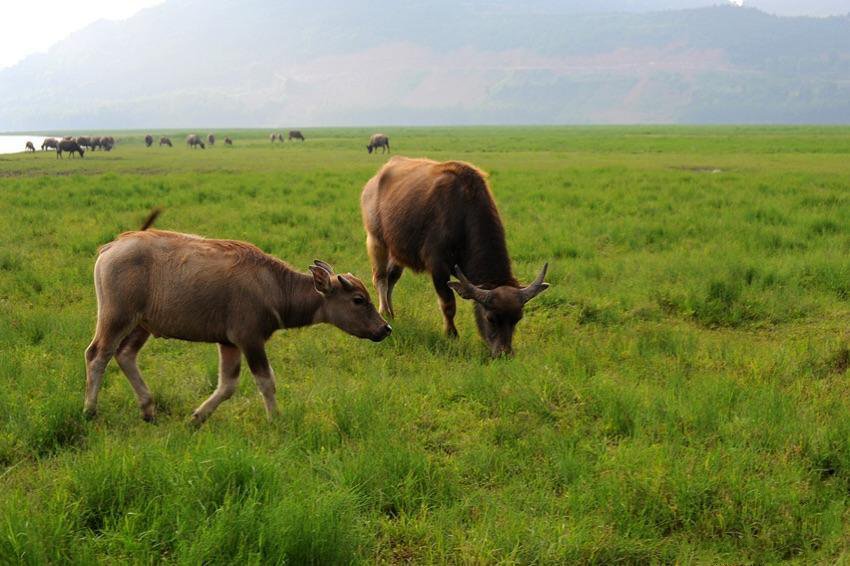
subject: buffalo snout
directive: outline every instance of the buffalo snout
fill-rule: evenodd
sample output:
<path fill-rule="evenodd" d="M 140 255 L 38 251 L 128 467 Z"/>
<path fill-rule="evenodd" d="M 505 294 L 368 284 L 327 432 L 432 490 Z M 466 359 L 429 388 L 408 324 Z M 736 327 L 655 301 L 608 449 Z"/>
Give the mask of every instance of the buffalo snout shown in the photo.
<path fill-rule="evenodd" d="M 370 339 L 374 342 L 380 342 L 387 338 L 392 332 L 392 327 L 387 323 L 382 326 Z"/>

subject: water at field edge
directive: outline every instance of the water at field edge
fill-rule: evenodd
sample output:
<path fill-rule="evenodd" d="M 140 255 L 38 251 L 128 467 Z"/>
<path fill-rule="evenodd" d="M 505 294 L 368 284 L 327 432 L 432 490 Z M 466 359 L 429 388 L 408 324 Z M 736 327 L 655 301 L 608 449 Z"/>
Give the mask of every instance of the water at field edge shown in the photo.
<path fill-rule="evenodd" d="M 41 145 L 44 139 L 48 137 L 56 137 L 60 140 L 61 136 L 21 135 L 0 135 L 0 154 L 19 153 L 25 151 L 25 145 L 27 141 L 31 141 L 35 147 L 37 151 L 40 151 Z"/>

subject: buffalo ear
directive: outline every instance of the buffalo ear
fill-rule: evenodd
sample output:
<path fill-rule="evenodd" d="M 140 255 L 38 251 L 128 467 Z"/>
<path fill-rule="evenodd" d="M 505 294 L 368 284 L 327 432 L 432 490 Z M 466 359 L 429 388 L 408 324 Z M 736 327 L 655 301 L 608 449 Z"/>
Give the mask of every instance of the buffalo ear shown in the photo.
<path fill-rule="evenodd" d="M 331 275 L 326 270 L 316 266 L 310 266 L 309 268 L 313 276 L 315 290 L 323 295 L 330 295 L 333 291 L 333 287 L 331 281 Z"/>
<path fill-rule="evenodd" d="M 327 263 L 321 260 L 316 259 L 315 261 L 314 259 L 314 264 L 324 269 L 330 273 L 330 274 L 334 274 L 334 270 L 332 266 L 331 266 Z"/>

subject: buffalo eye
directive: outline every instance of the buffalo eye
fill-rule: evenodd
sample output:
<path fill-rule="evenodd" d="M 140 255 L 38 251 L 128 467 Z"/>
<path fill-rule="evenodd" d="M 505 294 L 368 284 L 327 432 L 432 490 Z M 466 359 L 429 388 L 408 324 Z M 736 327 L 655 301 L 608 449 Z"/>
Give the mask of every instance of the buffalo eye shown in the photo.
<path fill-rule="evenodd" d="M 366 299 L 361 296 L 357 296 L 353 298 L 353 303 L 356 305 L 363 305 L 367 302 L 364 300 Z"/>

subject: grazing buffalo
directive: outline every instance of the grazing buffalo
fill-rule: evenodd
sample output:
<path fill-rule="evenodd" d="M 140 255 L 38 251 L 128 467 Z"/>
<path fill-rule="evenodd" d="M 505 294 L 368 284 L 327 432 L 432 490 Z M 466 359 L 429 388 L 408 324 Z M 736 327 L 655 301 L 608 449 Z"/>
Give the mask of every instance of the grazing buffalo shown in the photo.
<path fill-rule="evenodd" d="M 224 141 L 225 144 L 228 145 L 233 145 L 233 142 L 231 138 L 227 137 L 226 137 Z"/>
<path fill-rule="evenodd" d="M 75 139 L 80 146 L 81 147 L 85 149 L 90 149 L 91 147 L 91 137 L 87 136 L 80 136 Z"/>
<path fill-rule="evenodd" d="M 30 141 L 27 141 L 25 145 L 25 151 L 29 151 L 34 152 L 36 151 L 34 144 Z"/>
<path fill-rule="evenodd" d="M 101 145 L 104 150 L 108 152 L 111 151 L 115 144 L 115 139 L 111 136 L 105 136 L 101 138 Z"/>
<path fill-rule="evenodd" d="M 213 146 L 215 143 L 216 139 L 215 135 L 211 133 L 210 135 L 209 133 L 207 140 L 210 146 Z"/>
<path fill-rule="evenodd" d="M 146 147 L 151 147 L 154 141 L 154 139 L 152 135 L 148 134 L 144 136 L 144 142 Z"/>
<path fill-rule="evenodd" d="M 102 147 L 102 138 L 99 136 L 95 136 L 91 138 L 91 150 L 94 151 L 99 147 L 103 148 Z"/>
<path fill-rule="evenodd" d="M 290 130 L 288 133 L 288 138 L 290 141 L 296 139 L 300 139 L 302 142 L 306 140 L 300 130 Z M 282 139 L 281 137 L 281 141 L 283 141 Z"/>
<path fill-rule="evenodd" d="M 367 149 L 370 155 L 373 151 L 377 151 L 377 148 L 383 147 L 385 153 L 390 150 L 389 139 L 385 134 L 377 133 L 371 136 Z"/>
<path fill-rule="evenodd" d="M 80 157 L 84 157 L 84 152 L 83 148 L 79 145 L 77 141 L 72 139 L 70 140 L 63 140 L 58 143 L 57 152 L 57 158 L 61 158 L 63 152 L 68 152 L 72 158 L 75 152 L 79 153 Z"/>
<path fill-rule="evenodd" d="M 163 136 L 159 141 L 159 146 L 167 145 L 169 147 L 173 147 L 170 138 Z"/>
<path fill-rule="evenodd" d="M 393 330 L 377 312 L 363 283 L 351 274 L 337 275 L 329 265 L 317 260 L 309 268 L 310 274 L 300 273 L 282 261 L 243 241 L 205 239 L 199 236 L 147 229 L 156 217 L 155 211 L 138 231 L 125 233 L 100 248 L 94 271 L 98 313 L 95 335 L 85 354 L 87 374 L 84 412 L 90 416 L 95 414 L 98 393 L 107 364 L 114 356 L 135 392 L 144 420 L 154 419 L 154 401 L 136 365 L 137 354 L 150 336 L 219 344 L 219 374 L 217 390 L 192 413 L 195 425 L 204 422 L 220 403 L 234 395 L 239 377 L 241 358 L 244 354 L 264 401 L 270 419 L 277 413 L 274 376 L 265 352 L 265 343 L 277 329 L 329 323 L 356 337 L 381 341 Z"/>
<path fill-rule="evenodd" d="M 187 138 L 186 142 L 193 150 L 198 146 L 205 150 L 205 145 L 201 139 L 195 134 L 190 134 Z"/>
<path fill-rule="evenodd" d="M 41 148 L 43 151 L 49 149 L 53 149 L 55 150 L 58 146 L 58 142 L 57 138 L 46 138 L 41 145 Z"/>
<path fill-rule="evenodd" d="M 512 272 L 503 226 L 490 190 L 481 171 L 469 164 L 394 157 L 364 186 L 361 198 L 362 215 L 367 234 L 367 249 L 372 265 L 374 283 L 379 294 L 380 312 L 386 316 L 393 317 L 392 292 L 405 267 L 430 273 L 443 312 L 446 334 L 458 336 L 454 321 L 456 306 L 452 289 L 464 298 L 475 302 L 474 312 L 479 332 L 493 356 L 512 354 L 512 339 L 516 325 L 522 317 L 524 305 L 549 286 L 544 281 L 547 265 L 530 286 L 520 287 Z M 458 282 L 450 281 L 451 273 L 457 277 Z"/>

